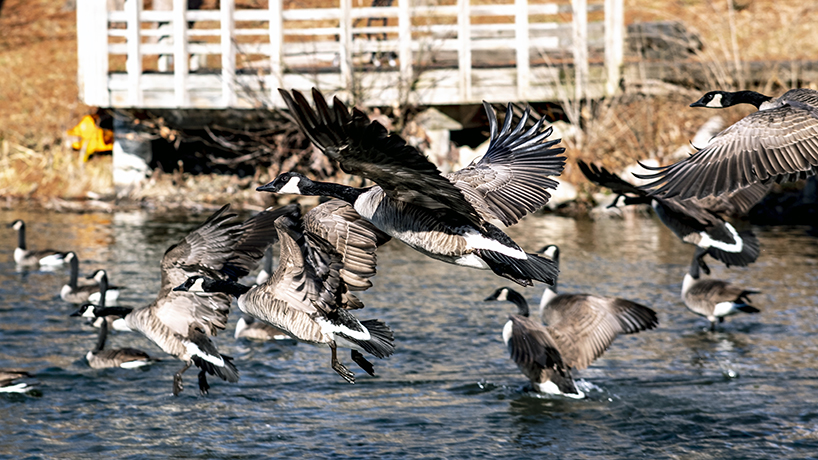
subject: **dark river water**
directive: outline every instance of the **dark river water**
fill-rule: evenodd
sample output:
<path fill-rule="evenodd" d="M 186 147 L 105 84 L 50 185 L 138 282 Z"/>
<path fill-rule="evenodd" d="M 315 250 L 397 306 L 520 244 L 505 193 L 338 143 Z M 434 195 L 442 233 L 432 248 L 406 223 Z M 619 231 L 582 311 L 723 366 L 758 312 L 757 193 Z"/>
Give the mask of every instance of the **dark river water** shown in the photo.
<path fill-rule="evenodd" d="M 299 344 L 259 343 L 233 339 L 234 314 L 226 331 L 215 339 L 221 352 L 233 356 L 242 376 L 236 385 L 212 378 L 210 395 L 198 396 L 194 370 L 185 374 L 185 391 L 178 397 L 171 397 L 172 374 L 183 365 L 140 335 L 120 332 L 111 335 L 109 346 L 133 346 L 165 359 L 146 370 L 90 370 L 83 357 L 95 345 L 96 331 L 70 315 L 74 308 L 59 298 L 60 287 L 68 280 L 68 270 L 19 272 L 11 260 L 17 233 L 0 227 L 0 367 L 19 367 L 37 373 L 37 395 L 0 395 L 0 458 L 388 458 L 559 458 L 800 459 L 818 456 L 818 241 L 803 228 L 754 228 L 762 243 L 762 255 L 752 267 L 731 269 L 712 261 L 713 275 L 763 291 L 753 299 L 762 314 L 731 317 L 713 334 L 706 320 L 689 312 L 679 298 L 680 285 L 693 251 L 653 219 L 591 221 L 534 215 L 508 231 L 521 245 L 534 252 L 547 243 L 560 244 L 562 257 L 561 292 L 585 292 L 626 297 L 656 309 L 661 323 L 656 330 L 618 338 L 602 358 L 575 376 L 588 396 L 584 401 L 525 393 L 526 380 L 509 358 L 501 339 L 501 328 L 515 308 L 511 303 L 482 302 L 497 286 L 512 285 L 490 273 L 442 264 L 393 241 L 382 248 L 374 288 L 360 295 L 367 306 L 357 316 L 383 319 L 395 330 L 397 352 L 387 360 L 372 359 L 378 377 L 369 377 L 352 363 L 346 350 L 340 355 L 359 380 L 350 386 L 330 369 L 330 350 Z M 151 302 L 159 286 L 158 263 L 165 249 L 207 216 L 203 215 L 154 215 L 138 212 L 81 215 L 0 211 L 1 224 L 21 217 L 27 222 L 29 247 L 76 250 L 84 273 L 107 267 L 112 284 L 127 285 L 119 304 L 137 306 Z M 540 300 L 541 285 L 523 292 L 533 302 Z"/>

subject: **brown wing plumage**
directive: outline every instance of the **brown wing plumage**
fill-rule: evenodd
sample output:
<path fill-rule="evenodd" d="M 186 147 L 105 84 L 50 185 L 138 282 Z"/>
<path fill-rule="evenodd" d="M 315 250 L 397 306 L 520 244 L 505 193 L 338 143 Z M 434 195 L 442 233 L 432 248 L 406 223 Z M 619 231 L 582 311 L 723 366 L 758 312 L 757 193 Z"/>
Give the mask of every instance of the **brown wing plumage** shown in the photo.
<path fill-rule="evenodd" d="M 547 324 L 546 329 L 550 334 L 559 349 L 565 363 L 573 368 L 584 369 L 602 354 L 619 334 L 629 334 L 652 328 L 658 325 L 658 320 L 654 311 L 642 305 L 622 299 L 579 294 L 557 296 L 548 304 L 543 312 L 543 319 Z"/>

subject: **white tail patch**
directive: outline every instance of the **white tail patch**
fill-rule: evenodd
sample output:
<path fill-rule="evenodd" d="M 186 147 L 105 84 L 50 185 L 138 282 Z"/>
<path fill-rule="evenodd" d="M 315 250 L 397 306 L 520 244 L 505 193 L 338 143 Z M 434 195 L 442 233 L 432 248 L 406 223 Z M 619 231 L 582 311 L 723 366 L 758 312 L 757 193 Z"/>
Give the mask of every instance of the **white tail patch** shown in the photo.
<path fill-rule="evenodd" d="M 40 259 L 39 262 L 40 265 L 52 266 L 56 266 L 64 264 L 64 257 L 60 254 L 53 254 L 48 256 L 47 256 Z"/>
<path fill-rule="evenodd" d="M 133 369 L 149 365 L 151 362 L 147 360 L 135 360 L 131 361 L 125 362 L 119 365 L 120 368 L 129 369 Z"/>
<path fill-rule="evenodd" d="M 323 318 L 319 318 L 315 320 L 321 328 L 323 334 L 333 337 L 338 333 L 339 333 L 359 341 L 368 341 L 372 338 L 369 332 L 364 326 L 362 331 L 358 331 L 352 330 L 342 325 L 332 323 Z"/>
<path fill-rule="evenodd" d="M 487 238 L 475 230 L 469 229 L 463 236 L 466 241 L 466 245 L 467 249 L 484 249 L 498 252 L 513 258 L 524 260 L 528 258 L 527 254 L 522 250 L 504 245 L 497 241 Z"/>
<path fill-rule="evenodd" d="M 714 306 L 713 316 L 717 317 L 721 317 L 730 316 L 739 313 L 740 310 L 736 308 L 738 304 L 734 302 L 720 302 Z"/>
<path fill-rule="evenodd" d="M 712 247 L 723 250 L 723 251 L 733 253 L 740 253 L 743 248 L 743 241 L 740 237 L 735 229 L 730 224 L 725 222 L 725 225 L 735 241 L 735 243 L 731 244 L 712 239 L 706 232 L 699 232 L 702 238 L 698 244 L 699 247 L 706 249 Z"/>
<path fill-rule="evenodd" d="M 546 394 L 559 395 L 575 399 L 585 399 L 585 393 L 577 389 L 577 394 L 571 393 L 565 393 L 561 392 L 556 384 L 549 380 L 545 382 L 539 383 L 532 383 L 534 389 L 538 392 Z"/>
<path fill-rule="evenodd" d="M 22 393 L 27 391 L 29 387 L 26 383 L 19 383 L 17 384 L 0 388 L 0 393 Z"/>
<path fill-rule="evenodd" d="M 219 355 L 220 356 L 214 356 L 206 353 L 201 350 L 195 343 L 191 342 L 184 342 L 188 354 L 197 356 L 208 362 L 219 367 L 224 367 L 225 365 L 223 358 Z"/>

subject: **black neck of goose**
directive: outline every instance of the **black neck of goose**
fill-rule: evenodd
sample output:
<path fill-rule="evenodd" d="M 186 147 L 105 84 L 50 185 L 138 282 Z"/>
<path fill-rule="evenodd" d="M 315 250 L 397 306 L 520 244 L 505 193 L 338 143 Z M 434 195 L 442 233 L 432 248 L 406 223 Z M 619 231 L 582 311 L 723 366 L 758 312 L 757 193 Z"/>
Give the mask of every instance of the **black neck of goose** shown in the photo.
<path fill-rule="evenodd" d="M 70 275 L 69 286 L 73 289 L 77 289 L 78 285 L 78 281 L 79 263 L 75 254 L 69 262 L 70 266 Z"/>
<path fill-rule="evenodd" d="M 369 188 L 361 189 L 340 184 L 316 181 L 312 181 L 311 186 L 302 187 L 300 190 L 303 195 L 328 196 L 340 199 L 353 205 L 359 196 L 369 190 Z"/>
<path fill-rule="evenodd" d="M 272 275 L 272 267 L 273 263 L 272 258 L 273 260 L 272 246 L 269 246 L 265 252 L 263 269 L 268 275 Z"/>
<path fill-rule="evenodd" d="M 93 350 L 94 354 L 103 350 L 106 342 L 108 330 L 107 318 L 101 318 L 103 319 L 100 325 L 98 336 L 98 340 L 96 346 Z"/>
<path fill-rule="evenodd" d="M 100 298 L 98 306 L 104 309 L 105 305 L 105 299 L 108 287 L 107 276 L 103 276 L 99 281 L 99 288 Z"/>
<path fill-rule="evenodd" d="M 638 197 L 625 196 L 623 202 L 625 205 L 644 204 L 651 204 L 652 198 L 648 196 L 636 196 Z"/>
<path fill-rule="evenodd" d="M 692 278 L 696 280 L 700 279 L 700 269 L 698 255 L 695 255 L 692 261 L 689 269 L 689 273 Z"/>
<path fill-rule="evenodd" d="M 21 225 L 18 231 L 18 248 L 23 249 L 21 250 L 26 250 L 25 233 L 25 225 Z"/>
<path fill-rule="evenodd" d="M 515 304 L 518 308 L 518 315 L 528 317 L 530 313 L 529 306 L 525 298 L 521 294 L 514 290 L 508 289 L 507 296 L 507 300 Z"/>
<path fill-rule="evenodd" d="M 94 310 L 96 318 L 107 316 L 115 316 L 123 318 L 133 311 L 133 308 L 127 307 L 107 307 L 103 308 L 98 308 Z"/>
<path fill-rule="evenodd" d="M 220 292 L 232 295 L 237 298 L 249 291 L 251 287 L 238 283 L 232 281 L 212 280 L 207 287 L 207 292 Z"/>
<path fill-rule="evenodd" d="M 723 98 L 722 103 L 723 107 L 727 107 L 738 104 L 745 103 L 754 105 L 758 110 L 762 104 L 773 99 L 770 97 L 754 91 L 745 90 L 729 93 L 729 98 L 727 97 Z"/>

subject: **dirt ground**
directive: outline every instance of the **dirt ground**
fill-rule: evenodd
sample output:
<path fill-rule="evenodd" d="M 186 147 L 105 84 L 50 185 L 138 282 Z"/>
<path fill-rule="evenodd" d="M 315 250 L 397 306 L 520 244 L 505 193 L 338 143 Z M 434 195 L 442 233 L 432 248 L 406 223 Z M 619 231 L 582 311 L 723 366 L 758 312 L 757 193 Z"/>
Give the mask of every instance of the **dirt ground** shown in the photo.
<path fill-rule="evenodd" d="M 78 99 L 76 80 L 77 70 L 75 0 L 5 0 L 0 11 L 0 195 L 8 204 L 30 199 L 60 209 L 72 209 L 68 200 L 91 197 L 106 200 L 113 196 L 109 156 L 93 157 L 89 163 L 82 164 L 68 146 L 64 132 L 93 110 Z M 818 34 L 818 4 L 796 0 L 625 0 L 626 23 L 659 20 L 678 20 L 700 35 L 705 47 L 701 57 L 730 62 L 737 56 L 742 60 L 815 60 L 818 56 L 818 40 L 810 39 Z M 567 157 L 596 161 L 614 169 L 640 158 L 663 155 L 689 143 L 698 128 L 712 113 L 705 111 L 679 110 L 690 103 L 694 93 L 681 92 L 667 97 L 651 98 L 627 95 L 586 114 L 587 134 L 582 143 L 568 143 Z M 140 199 L 156 201 L 165 189 L 190 182 L 187 177 L 156 177 L 140 191 Z M 232 191 L 252 189 L 249 184 L 211 177 L 212 183 L 224 185 L 202 187 L 212 195 L 214 190 Z M 743 108 L 722 112 L 728 123 L 748 113 Z M 585 188 L 575 168 L 568 168 L 564 178 Z M 262 206 L 265 201 L 250 198 L 248 193 L 247 207 Z M 769 84 L 766 89 L 778 95 L 780 88 Z M 225 197 L 213 196 L 192 201 L 198 202 Z M 327 0 L 314 0 L 310 3 L 323 3 Z"/>

